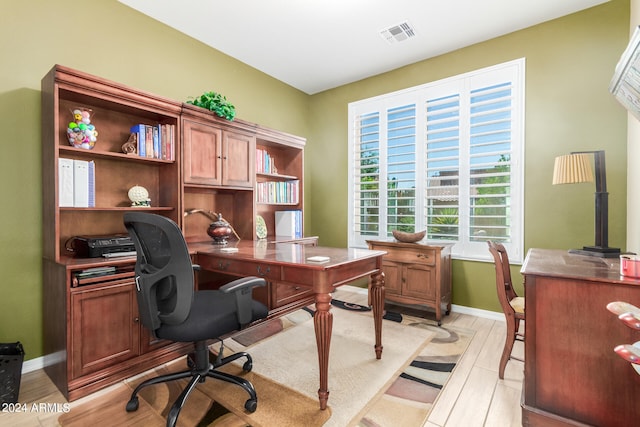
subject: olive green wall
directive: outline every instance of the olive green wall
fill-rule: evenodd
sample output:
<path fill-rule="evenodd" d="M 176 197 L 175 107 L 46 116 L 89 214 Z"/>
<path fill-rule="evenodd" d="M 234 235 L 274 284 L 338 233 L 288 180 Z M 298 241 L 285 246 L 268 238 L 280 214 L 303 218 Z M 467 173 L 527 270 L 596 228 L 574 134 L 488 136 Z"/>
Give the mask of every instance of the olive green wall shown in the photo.
<path fill-rule="evenodd" d="M 180 101 L 212 89 L 226 95 L 236 106 L 240 118 L 307 137 L 305 184 L 305 221 L 307 232 L 320 235 L 323 246 L 345 246 L 347 241 L 347 103 L 520 57 L 527 57 L 525 216 L 526 247 L 576 247 L 593 241 L 593 190 L 592 186 L 554 187 L 549 185 L 554 155 L 578 149 L 606 149 L 611 219 L 610 244 L 624 247 L 625 221 L 626 115 L 606 91 L 615 64 L 628 39 L 629 0 L 617 0 L 574 15 L 313 96 L 309 96 L 142 15 L 113 0 L 79 3 L 66 0 L 39 0 L 3 7 L 0 16 L 0 121 L 3 153 L 0 157 L 1 220 L 0 271 L 0 342 L 22 341 L 28 360 L 42 355 L 42 284 L 41 265 L 40 80 L 56 62 Z M 490 264 L 456 261 L 454 265 L 454 303 L 498 311 Z"/>
<path fill-rule="evenodd" d="M 0 13 L 0 123 L 2 147 L 0 158 L 0 182 L 2 206 L 0 210 L 1 235 L 0 252 L 0 342 L 22 341 L 28 360 L 42 355 L 41 198 L 41 178 L 40 81 L 54 64 L 61 64 L 177 100 L 185 101 L 211 89 L 224 94 L 236 105 L 238 117 L 298 135 L 309 135 L 308 110 L 309 96 L 208 47 L 113 0 L 81 3 L 68 0 L 38 0 L 2 5 Z"/>
<path fill-rule="evenodd" d="M 312 216 L 310 233 L 319 235 L 321 245 L 342 246 L 347 245 L 348 191 L 347 103 L 433 81 L 519 58 L 526 57 L 525 176 L 525 253 L 530 247 L 569 248 L 594 244 L 594 184 L 551 186 L 554 157 L 575 150 L 605 149 L 610 209 L 609 246 L 625 247 L 626 215 L 626 112 L 608 92 L 608 85 L 619 57 L 627 43 L 629 35 L 629 0 L 615 0 L 597 7 L 370 78 L 312 96 L 310 115 L 313 140 L 306 150 L 306 157 L 315 161 L 306 163 L 309 200 L 307 210 Z M 453 303 L 500 312 L 495 293 L 495 277 L 492 263 L 457 261 L 453 262 Z M 513 273 L 514 282 L 520 282 L 519 266 L 514 266 Z"/>

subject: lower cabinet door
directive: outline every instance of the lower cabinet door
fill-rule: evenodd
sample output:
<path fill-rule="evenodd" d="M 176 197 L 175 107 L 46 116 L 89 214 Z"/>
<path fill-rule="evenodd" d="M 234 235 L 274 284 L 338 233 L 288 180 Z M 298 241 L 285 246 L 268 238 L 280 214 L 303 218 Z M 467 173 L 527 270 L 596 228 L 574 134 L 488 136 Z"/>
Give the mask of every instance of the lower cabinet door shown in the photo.
<path fill-rule="evenodd" d="M 383 260 L 382 269 L 384 273 L 385 277 L 385 293 L 390 296 L 393 295 L 402 295 L 403 268 L 403 264 L 392 261 Z"/>
<path fill-rule="evenodd" d="M 128 280 L 123 283 L 85 290 L 74 291 L 71 296 L 71 317 L 70 321 L 71 339 L 71 351 L 68 356 L 71 360 L 72 377 L 76 378 L 122 362 L 140 354 L 140 328 L 137 311 L 137 305 L 134 280 Z"/>
<path fill-rule="evenodd" d="M 436 272 L 434 268 L 420 264 L 410 264 L 406 266 L 406 278 L 402 293 L 405 296 L 425 300 L 425 302 L 435 303 L 436 299 L 436 291 L 437 291 L 435 274 Z"/>

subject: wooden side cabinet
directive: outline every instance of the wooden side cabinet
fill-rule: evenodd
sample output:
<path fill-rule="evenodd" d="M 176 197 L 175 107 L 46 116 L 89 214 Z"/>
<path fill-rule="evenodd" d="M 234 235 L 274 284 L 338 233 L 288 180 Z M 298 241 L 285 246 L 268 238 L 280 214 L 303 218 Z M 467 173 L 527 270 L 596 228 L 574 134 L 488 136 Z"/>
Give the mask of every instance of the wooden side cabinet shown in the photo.
<path fill-rule="evenodd" d="M 393 240 L 372 240 L 367 242 L 370 249 L 388 252 L 383 259 L 383 271 L 385 275 L 385 299 L 389 301 L 403 304 L 418 305 L 433 308 L 436 314 L 436 319 L 440 326 L 443 312 L 448 315 L 451 308 L 451 245 L 432 244 L 419 242 L 415 243 L 404 243 Z"/>

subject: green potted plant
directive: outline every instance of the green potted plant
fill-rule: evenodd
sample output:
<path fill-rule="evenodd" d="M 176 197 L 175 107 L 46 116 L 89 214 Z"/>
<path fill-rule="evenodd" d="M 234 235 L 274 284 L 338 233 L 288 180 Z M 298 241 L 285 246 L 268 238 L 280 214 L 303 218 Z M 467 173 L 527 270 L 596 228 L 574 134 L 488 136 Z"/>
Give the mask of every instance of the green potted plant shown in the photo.
<path fill-rule="evenodd" d="M 185 103 L 204 108 L 214 112 L 218 116 L 226 119 L 232 121 L 236 114 L 234 105 L 226 99 L 226 97 L 213 91 L 209 91 L 204 93 L 192 101 L 190 100 Z"/>

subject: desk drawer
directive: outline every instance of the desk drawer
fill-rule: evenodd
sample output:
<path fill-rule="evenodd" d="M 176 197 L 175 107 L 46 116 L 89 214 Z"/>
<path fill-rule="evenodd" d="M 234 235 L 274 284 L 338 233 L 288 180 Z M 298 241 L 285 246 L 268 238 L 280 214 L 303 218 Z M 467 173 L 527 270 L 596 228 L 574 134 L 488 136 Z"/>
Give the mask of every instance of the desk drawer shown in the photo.
<path fill-rule="evenodd" d="M 274 283 L 273 286 L 274 291 L 274 295 L 275 307 L 279 307 L 303 298 L 313 295 L 313 292 L 311 288 L 301 286 L 285 284 L 281 283 Z"/>
<path fill-rule="evenodd" d="M 427 265 L 434 265 L 436 262 L 436 254 L 434 249 L 425 248 L 421 247 L 411 248 L 402 247 L 404 248 L 374 247 L 374 249 L 386 250 L 388 252 L 384 257 L 385 260 L 407 263 L 415 263 Z"/>
<path fill-rule="evenodd" d="M 280 271 L 280 267 L 276 265 L 271 265 L 258 262 L 243 261 L 237 261 L 227 258 L 211 256 L 199 257 L 199 264 L 203 270 L 213 271 L 245 277 L 250 276 L 257 276 L 272 280 L 280 280 L 281 276 Z"/>

